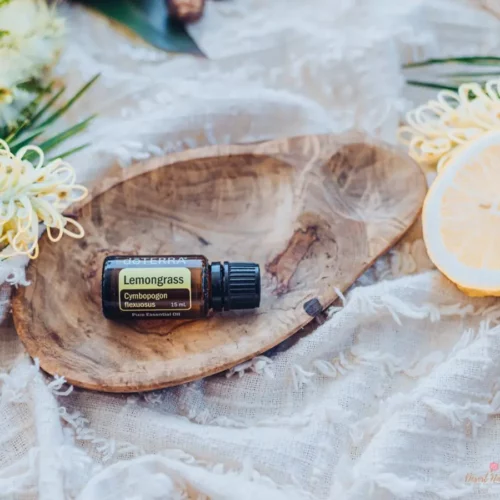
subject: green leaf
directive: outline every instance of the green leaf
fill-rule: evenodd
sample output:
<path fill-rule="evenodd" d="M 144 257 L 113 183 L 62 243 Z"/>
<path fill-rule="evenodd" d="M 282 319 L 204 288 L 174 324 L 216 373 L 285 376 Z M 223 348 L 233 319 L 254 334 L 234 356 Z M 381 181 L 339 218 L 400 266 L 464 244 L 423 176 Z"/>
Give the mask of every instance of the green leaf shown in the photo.
<path fill-rule="evenodd" d="M 91 116 L 78 124 L 62 132 L 38 145 L 40 147 L 45 151 L 44 147 L 49 147 L 54 140 L 56 145 L 75 134 L 74 130 L 79 131 L 83 130 L 90 121 L 95 118 L 96 114 Z M 11 151 L 15 153 L 21 148 L 28 145 L 46 129 L 44 128 L 37 128 L 32 131 L 26 136 L 14 141 L 9 144 Z"/>
<path fill-rule="evenodd" d="M 34 94 L 42 93 L 44 92 L 46 88 L 38 78 L 33 78 L 28 80 L 27 80 L 20 83 L 16 85 L 16 87 L 27 92 Z"/>
<path fill-rule="evenodd" d="M 83 95 L 94 83 L 99 77 L 101 75 L 97 74 L 81 87 L 72 98 L 68 100 L 66 104 L 61 107 L 38 126 L 44 127 L 49 125 L 62 115 Z"/>
<path fill-rule="evenodd" d="M 58 159 L 62 159 L 73 154 L 82 150 L 89 146 L 90 146 L 91 143 L 86 143 L 84 144 L 79 146 L 68 150 L 51 158 L 47 160 L 49 162 Z"/>
<path fill-rule="evenodd" d="M 22 147 L 32 143 L 32 141 L 41 135 L 45 131 L 45 127 L 37 128 L 26 131 L 26 134 L 19 138 L 12 140 L 8 143 L 11 151 L 15 152 Z"/>
<path fill-rule="evenodd" d="M 95 119 L 95 115 L 94 115 L 86 119 L 47 140 L 37 145 L 39 146 L 45 154 L 47 153 L 71 137 L 86 129 L 91 120 Z M 61 155 L 57 155 L 56 158 L 59 158 L 70 155 L 70 154 L 86 147 L 89 144 L 85 144 L 67 151 Z M 29 161 L 31 161 L 36 157 L 36 153 L 29 151 L 23 157 Z M 22 147 L 28 144 L 23 144 L 11 149 L 14 154 Z"/>
<path fill-rule="evenodd" d="M 500 71 L 496 71 L 492 72 L 451 72 L 442 74 L 441 76 L 449 78 L 468 79 L 470 82 L 472 78 L 487 78 L 491 77 L 500 76 Z"/>
<path fill-rule="evenodd" d="M 449 90 L 456 91 L 458 90 L 458 86 L 447 85 L 434 82 L 421 81 L 411 80 L 407 80 L 407 84 L 414 86 L 443 90 Z"/>
<path fill-rule="evenodd" d="M 466 57 L 438 58 L 433 58 L 418 62 L 410 63 L 404 66 L 406 68 L 413 68 L 429 66 L 434 65 L 455 64 L 478 65 L 500 65 L 500 57 L 492 56 L 468 56 Z"/>
<path fill-rule="evenodd" d="M 99 75 L 96 75 L 86 83 L 63 105 L 58 108 L 41 123 L 37 124 L 62 94 L 65 90 L 64 86 L 49 97 L 48 101 L 42 104 L 43 99 L 47 94 L 51 94 L 54 82 L 49 83 L 47 87 L 38 86 L 38 90 L 34 90 L 35 96 L 20 113 L 20 119 L 13 127 L 0 129 L 0 137 L 7 141 L 12 152 L 16 153 L 21 148 L 32 143 L 34 139 L 45 133 L 50 127 L 55 122 L 91 87 Z M 86 128 L 95 115 L 94 115 L 37 145 L 46 152 L 51 150 L 63 142 Z M 65 157 L 82 149 L 89 144 L 85 144 L 62 153 L 59 157 Z M 31 152 L 27 152 L 26 158 L 30 159 Z"/>
<path fill-rule="evenodd" d="M 20 114 L 21 119 L 11 128 L 5 140 L 9 144 L 25 129 L 30 126 L 39 114 L 38 107 L 44 96 L 51 91 L 54 82 L 50 82 L 43 90 L 39 92 L 31 102 L 27 104 Z M 53 102 L 53 98 L 51 98 L 49 102 Z"/>
<path fill-rule="evenodd" d="M 97 115 L 93 115 L 88 118 L 71 127 L 47 140 L 37 145 L 45 152 L 48 152 L 66 140 L 78 133 L 86 129 L 88 125 Z"/>
<path fill-rule="evenodd" d="M 169 18 L 164 0 L 79 0 L 84 4 L 129 28 L 146 41 L 155 46 L 166 51 L 173 52 L 189 53 L 199 55 L 204 55 L 182 25 Z"/>
<path fill-rule="evenodd" d="M 86 83 L 62 106 L 35 128 L 36 123 L 61 95 L 65 90 L 64 86 L 50 98 L 46 104 L 45 104 L 7 137 L 11 150 L 15 152 L 24 146 L 29 144 L 43 133 L 52 124 L 68 110 L 93 84 L 100 75 L 96 75 Z M 26 132 L 19 137 L 22 131 Z"/>
<path fill-rule="evenodd" d="M 39 109 L 36 112 L 33 116 L 30 124 L 34 124 L 57 100 L 64 92 L 66 89 L 65 85 L 63 87 L 59 89 L 56 93 L 52 95 L 48 101 Z"/>

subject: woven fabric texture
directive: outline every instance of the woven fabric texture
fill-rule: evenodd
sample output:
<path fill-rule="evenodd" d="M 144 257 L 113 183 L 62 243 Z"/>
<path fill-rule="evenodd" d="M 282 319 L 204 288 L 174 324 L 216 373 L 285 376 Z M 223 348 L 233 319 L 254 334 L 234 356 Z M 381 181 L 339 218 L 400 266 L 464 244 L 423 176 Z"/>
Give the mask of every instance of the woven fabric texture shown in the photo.
<path fill-rule="evenodd" d="M 135 395 L 100 394 L 69 387 L 61 377 L 47 377 L 26 354 L 13 328 L 8 306 L 12 286 L 26 286 L 23 258 L 0 263 L 0 499 L 60 500 L 189 499 L 340 499 L 344 500 L 437 499 L 498 499 L 500 488 L 488 474 L 500 460 L 500 307 L 496 299 L 468 299 L 431 267 L 417 225 L 401 243 L 381 259 L 329 310 L 329 319 L 307 335 L 299 335 L 272 351 L 222 374 L 175 388 Z M 162 53 L 114 29 L 106 20 L 76 6 L 65 6 L 71 36 L 56 71 L 73 89 L 99 71 L 102 75 L 96 87 L 68 116 L 71 122 L 97 111 L 100 117 L 73 145 L 89 142 L 93 145 L 72 158 L 81 182 L 89 183 L 116 161 L 124 168 L 135 161 L 173 151 L 210 144 L 255 141 L 276 137 L 357 129 L 392 142 L 403 111 L 432 94 L 405 89 L 402 63 L 423 57 L 499 53 L 500 23 L 495 2 L 455 0 L 273 0 L 207 2 L 206 16 L 189 30 L 210 59 Z"/>

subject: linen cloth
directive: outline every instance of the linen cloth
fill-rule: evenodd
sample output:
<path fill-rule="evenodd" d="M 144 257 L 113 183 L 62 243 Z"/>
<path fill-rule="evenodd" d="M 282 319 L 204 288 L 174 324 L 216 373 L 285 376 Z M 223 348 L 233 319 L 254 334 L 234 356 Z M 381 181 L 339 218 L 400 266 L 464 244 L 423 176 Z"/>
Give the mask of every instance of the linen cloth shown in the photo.
<path fill-rule="evenodd" d="M 380 259 L 329 312 L 329 319 L 308 335 L 298 334 L 273 351 L 219 375 L 171 389 L 132 395 L 99 394 L 67 386 L 61 377 L 46 377 L 26 354 L 15 333 L 8 310 L 11 284 L 24 287 L 23 258 L 0 266 L 2 325 L 0 329 L 0 499 L 62 500 L 193 499 L 497 499 L 500 489 L 491 473 L 500 459 L 500 305 L 496 299 L 468 299 L 431 267 L 417 225 L 397 247 Z M 73 89 L 99 71 L 100 82 L 69 116 L 70 122 L 96 111 L 100 117 L 75 144 L 91 141 L 93 146 L 72 158 L 81 182 L 88 183 L 117 161 L 125 168 L 132 162 L 167 152 L 209 144 L 235 143 L 311 133 L 339 132 L 354 128 L 392 142 L 402 112 L 414 102 L 433 95 L 405 90 L 401 63 L 423 57 L 499 53 L 500 27 L 496 2 L 437 0 L 273 0 L 208 2 L 206 16 L 189 30 L 210 59 L 166 54 L 124 35 L 102 18 L 77 7 L 66 7 L 70 36 L 57 71 Z M 484 483 L 474 483 L 472 477 L 484 476 Z"/>

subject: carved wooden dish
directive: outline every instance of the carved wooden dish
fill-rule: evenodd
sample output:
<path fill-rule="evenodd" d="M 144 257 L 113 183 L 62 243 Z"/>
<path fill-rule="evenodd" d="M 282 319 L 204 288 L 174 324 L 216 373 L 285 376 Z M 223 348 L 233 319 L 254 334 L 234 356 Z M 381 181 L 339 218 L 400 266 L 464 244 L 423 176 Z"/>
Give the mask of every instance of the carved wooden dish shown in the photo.
<path fill-rule="evenodd" d="M 116 168 L 97 183 L 88 201 L 72 210 L 87 232 L 84 240 L 65 238 L 55 245 L 42 236 L 40 257 L 29 265 L 27 276 L 33 285 L 17 289 L 13 302 L 15 326 L 30 355 L 39 359 L 44 371 L 65 376 L 70 383 L 90 389 L 115 392 L 145 391 L 178 384 L 219 372 L 268 350 L 297 331 L 337 298 L 334 287 L 345 290 L 376 258 L 394 244 L 417 218 L 426 190 L 425 178 L 416 164 L 401 152 L 351 136 L 312 136 L 274 141 L 255 145 L 220 146 L 172 154 L 123 169 Z M 211 260 L 255 261 L 262 265 L 262 307 L 255 311 L 229 312 L 198 321 L 139 321 L 128 323 L 111 322 L 102 316 L 100 302 L 100 266 L 105 255 L 112 254 L 204 254 Z"/>

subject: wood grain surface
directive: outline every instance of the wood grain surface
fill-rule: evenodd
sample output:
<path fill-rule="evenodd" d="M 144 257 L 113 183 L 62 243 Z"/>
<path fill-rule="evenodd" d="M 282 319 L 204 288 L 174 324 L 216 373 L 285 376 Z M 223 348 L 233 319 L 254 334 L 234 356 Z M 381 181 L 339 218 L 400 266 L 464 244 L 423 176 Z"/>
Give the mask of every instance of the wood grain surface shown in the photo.
<path fill-rule="evenodd" d="M 251 145 L 214 147 L 171 154 L 124 169 L 114 168 L 95 184 L 88 199 L 71 210 L 87 231 L 84 240 L 65 238 L 54 245 L 43 235 L 40 256 L 26 271 L 32 286 L 18 288 L 13 301 L 14 324 L 30 355 L 38 358 L 44 371 L 65 376 L 70 383 L 90 389 L 114 392 L 145 391 L 178 384 L 219 372 L 268 350 L 300 329 L 337 298 L 334 287 L 345 291 L 378 256 L 392 246 L 412 224 L 420 210 L 426 190 L 425 178 L 416 164 L 403 153 L 354 135 L 339 136 L 307 136 Z M 184 254 L 204 254 L 211 260 L 253 261 L 262 265 L 262 306 L 256 311 L 227 312 L 200 321 L 140 321 L 123 323 L 106 320 L 101 313 L 100 298 L 101 262 L 108 254 Z"/>

